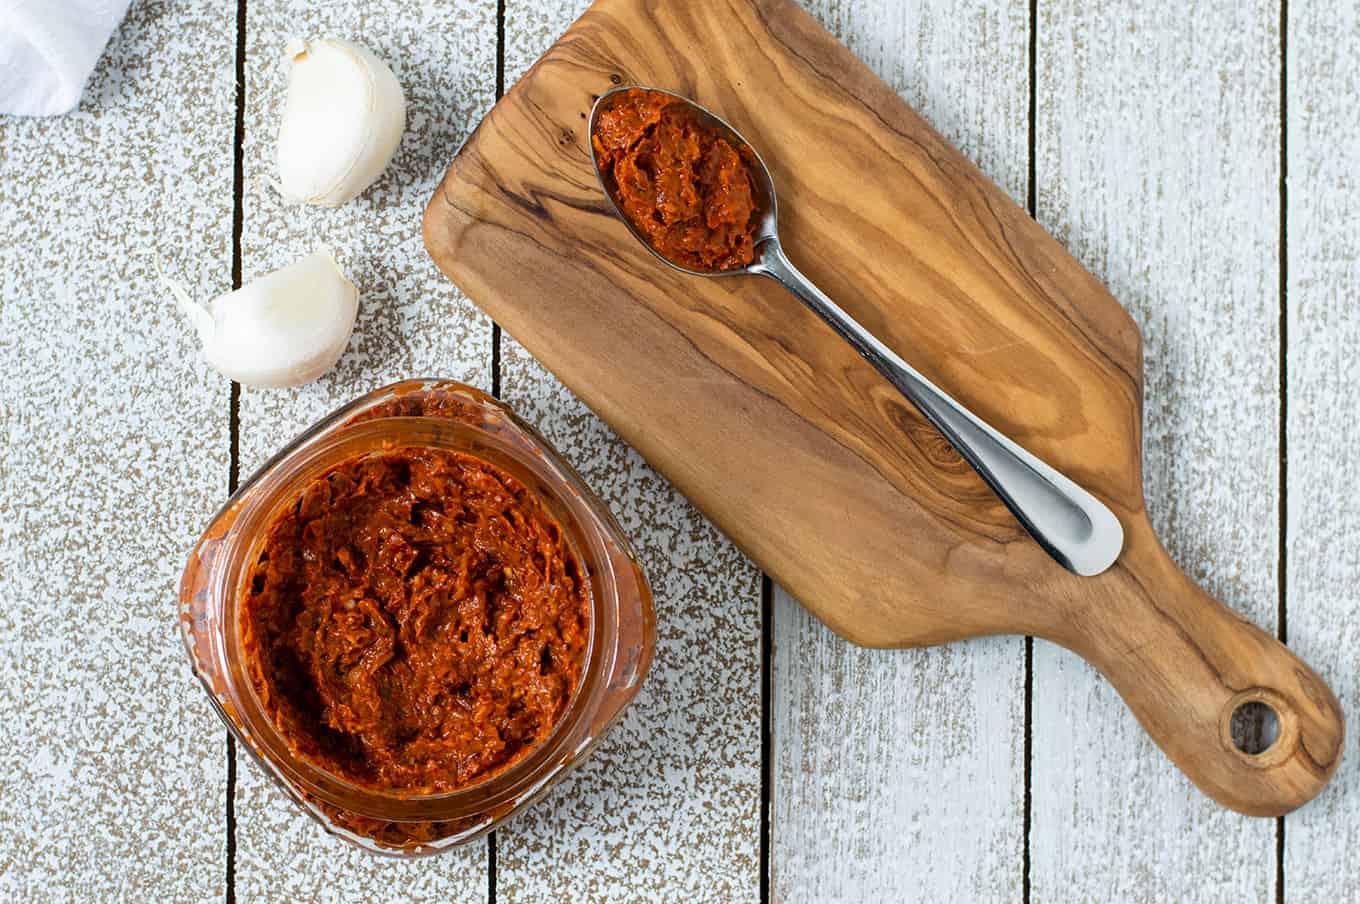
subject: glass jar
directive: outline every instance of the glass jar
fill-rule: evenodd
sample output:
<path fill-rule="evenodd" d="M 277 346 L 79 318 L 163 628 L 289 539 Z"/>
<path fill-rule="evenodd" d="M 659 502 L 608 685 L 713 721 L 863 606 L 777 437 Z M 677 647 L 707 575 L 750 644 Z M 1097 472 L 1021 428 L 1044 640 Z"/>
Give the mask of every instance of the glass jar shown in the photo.
<path fill-rule="evenodd" d="M 191 552 L 180 586 L 180 621 L 192 666 L 229 729 L 265 772 L 329 831 L 367 850 L 406 857 L 436 853 L 481 836 L 529 805 L 585 757 L 636 694 L 653 656 L 655 626 L 651 595 L 643 573 L 613 516 L 547 442 L 499 401 L 471 387 L 449 381 L 408 381 L 369 393 L 337 411 L 302 434 L 243 484 L 215 517 Z M 562 717 L 544 741 L 483 781 L 449 793 L 411 797 L 359 787 L 295 754 L 262 707 L 244 663 L 238 615 L 251 572 L 274 519 L 312 481 L 339 463 L 370 452 L 403 447 L 431 447 L 467 453 L 503 469 L 532 491 L 560 525 L 589 580 L 590 635 L 578 685 Z"/>

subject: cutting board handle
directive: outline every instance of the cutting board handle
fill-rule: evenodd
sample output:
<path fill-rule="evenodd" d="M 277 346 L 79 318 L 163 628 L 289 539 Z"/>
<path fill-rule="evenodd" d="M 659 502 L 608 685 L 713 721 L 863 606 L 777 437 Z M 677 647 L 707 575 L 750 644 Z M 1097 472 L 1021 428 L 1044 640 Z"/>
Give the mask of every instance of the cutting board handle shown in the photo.
<path fill-rule="evenodd" d="M 1345 722 L 1337 698 L 1316 673 L 1276 639 L 1210 596 L 1175 565 L 1144 518 L 1134 519 L 1126 547 L 1115 568 L 1100 578 L 1111 591 L 1068 611 L 1052 638 L 1087 659 L 1109 679 L 1145 728 L 1176 765 L 1209 796 L 1232 809 L 1254 816 L 1278 816 L 1296 809 L 1322 791 L 1340 762 Z M 1234 712 L 1254 702 L 1272 709 L 1279 729 L 1272 744 L 1255 755 L 1238 749 L 1231 732 Z"/>

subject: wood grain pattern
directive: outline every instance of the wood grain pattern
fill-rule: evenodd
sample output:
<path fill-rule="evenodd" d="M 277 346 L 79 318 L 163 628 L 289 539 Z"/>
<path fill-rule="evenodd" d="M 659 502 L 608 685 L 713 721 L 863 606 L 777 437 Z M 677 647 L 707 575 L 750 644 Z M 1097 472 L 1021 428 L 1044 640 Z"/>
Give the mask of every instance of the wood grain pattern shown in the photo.
<path fill-rule="evenodd" d="M 611 506 L 639 553 L 654 591 L 658 628 L 657 655 L 642 692 L 592 757 L 547 799 L 497 835 L 497 900 L 510 902 L 683 900 L 697 903 L 758 900 L 761 788 L 760 575 L 727 539 L 508 335 L 504 337 L 501 356 L 503 397 L 540 428 Z M 512 0 L 506 4 L 506 79 L 512 84 L 586 6 L 575 2 L 552 4 Z"/>
<path fill-rule="evenodd" d="M 778 901 L 1015 901 L 1021 899 L 1024 790 L 1024 652 L 1020 638 L 997 638 L 912 652 L 867 650 L 843 641 L 779 589 L 774 613 L 772 899 Z M 904 4 L 890 0 L 869 3 L 820 0 L 803 4 L 857 55 L 1021 203 L 1026 196 L 1028 152 L 1028 12 L 1026 4 L 932 2 Z"/>
<path fill-rule="evenodd" d="M 784 586 L 848 639 L 879 646 L 925 645 L 989 633 L 1034 633 L 1077 651 L 1109 678 L 1159 745 L 1206 792 L 1225 805 L 1260 816 L 1288 811 L 1317 794 L 1339 761 L 1341 713 L 1325 683 L 1274 639 L 1213 600 L 1178 570 L 1156 538 L 1143 508 L 1140 460 L 1141 349 L 1128 314 L 1063 248 L 812 19 L 783 0 L 718 0 L 652 9 L 636 0 L 600 0 L 488 117 L 451 167 L 425 214 L 426 243 L 444 269 Z M 1127 548 L 1116 567 L 1097 578 L 1075 578 L 1046 558 L 952 451 L 842 342 L 773 286 L 746 280 L 694 280 L 655 264 L 602 202 L 580 128 L 594 94 L 626 81 L 665 84 L 715 107 L 762 149 L 781 182 L 784 242 L 805 270 L 858 318 L 974 409 L 1105 499 L 1124 521 Z M 1251 759 L 1234 750 L 1226 730 L 1234 707 L 1257 693 L 1269 693 L 1284 730 L 1268 756 Z M 893 191 L 864 195 L 857 173 L 899 172 Z M 780 89 L 743 93 L 742 79 Z"/>
<path fill-rule="evenodd" d="M 1152 520 L 1172 553 L 1204 585 L 1263 626 L 1275 627 L 1278 489 L 1278 38 L 1274 3 L 1157 3 L 1135 6 L 1045 0 L 1039 6 L 1037 76 L 1037 190 L 1039 218 L 1129 307 L 1145 338 L 1144 481 Z M 1118 697 L 1073 655 L 1047 644 L 1035 644 L 1032 885 L 1034 901 L 1180 900 L 1263 901 L 1271 898 L 1275 876 L 1273 824 L 1231 814 L 1190 793 L 1185 780 L 1157 755 L 1137 725 L 1113 705 Z"/>
<path fill-rule="evenodd" d="M 208 1 L 138 6 L 113 36 L 75 112 L 59 118 L 0 117 L 0 426 L 0 708 L 5 726 L 0 763 L 0 898 L 6 901 L 221 900 L 225 870 L 226 744 L 222 728 L 189 671 L 175 621 L 174 588 L 187 546 L 227 492 L 229 384 L 202 364 L 191 350 L 195 340 L 157 278 L 153 261 L 211 291 L 229 286 L 232 167 L 230 159 L 234 23 Z M 183 78 L 191 68 L 203 81 Z"/>
<path fill-rule="evenodd" d="M 343 268 L 361 290 L 360 316 L 347 351 L 335 369 L 316 383 L 294 390 L 242 390 L 240 407 L 241 468 L 244 477 L 306 426 L 367 390 L 414 375 L 446 377 L 490 388 L 491 324 L 443 281 L 422 250 L 418 226 L 421 205 L 436 183 L 440 167 L 494 100 L 496 9 L 495 0 L 460 0 L 436 18 L 423 2 L 368 0 L 319 6 L 299 1 L 248 6 L 245 159 L 246 200 L 242 245 L 243 269 L 246 280 L 294 260 L 323 242 L 335 250 Z M 288 69 L 282 49 L 289 37 L 297 36 L 350 38 L 371 48 L 392 67 L 407 96 L 407 132 L 384 176 L 356 201 L 335 210 L 282 206 L 276 197 L 252 189 L 274 172 L 274 147 Z M 488 895 L 486 847 L 478 843 L 429 861 L 393 862 L 367 854 L 325 834 L 311 818 L 301 813 L 245 756 L 238 756 L 236 889 L 239 900 L 368 900 L 402 896 L 477 901 Z"/>
<path fill-rule="evenodd" d="M 1286 594 L 1288 641 L 1325 670 L 1351 713 L 1360 707 L 1360 445 L 1355 396 L 1360 377 L 1356 351 L 1360 343 L 1360 189 L 1355 176 L 1360 164 L 1360 132 L 1353 100 L 1360 95 L 1360 11 L 1355 4 L 1329 7 L 1291 2 L 1288 23 L 1287 122 L 1288 209 L 1287 436 L 1288 450 Z M 1331 790 L 1285 821 L 1285 899 L 1294 902 L 1353 900 L 1360 867 L 1360 758 L 1352 754 L 1341 766 Z"/>

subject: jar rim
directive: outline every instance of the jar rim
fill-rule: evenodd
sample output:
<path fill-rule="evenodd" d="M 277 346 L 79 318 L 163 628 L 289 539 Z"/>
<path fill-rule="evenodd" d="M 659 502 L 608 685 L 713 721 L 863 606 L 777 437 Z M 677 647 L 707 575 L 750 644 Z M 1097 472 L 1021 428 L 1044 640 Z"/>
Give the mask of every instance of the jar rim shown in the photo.
<path fill-rule="evenodd" d="M 615 654 L 620 589 L 609 544 L 626 543 L 616 525 L 601 524 L 601 507 L 579 477 L 536 432 L 499 402 L 460 384 L 435 383 L 446 391 L 460 392 L 483 409 L 481 425 L 432 414 L 355 420 L 363 409 L 408 385 L 427 388 L 431 384 L 413 381 L 377 390 L 344 407 L 309 429 L 256 472 L 232 498 L 241 508 L 222 540 L 220 568 L 215 569 L 209 592 L 223 618 L 217 654 L 227 673 L 226 689 L 241 720 L 234 727 L 257 760 L 290 792 L 289 784 L 323 802 L 369 818 L 398 822 L 449 821 L 502 808 L 509 810 L 544 787 L 595 739 L 589 725 L 590 714 L 604 694 Z M 389 448 L 442 447 L 474 455 L 504 469 L 527 486 L 556 519 L 588 579 L 590 630 L 579 681 L 564 711 L 548 735 L 504 767 L 466 787 L 436 794 L 400 794 L 364 787 L 323 768 L 292 749 L 262 705 L 241 654 L 240 607 L 243 588 L 273 519 L 310 481 L 341 461 Z M 572 743 L 583 725 L 587 729 L 580 743 Z"/>

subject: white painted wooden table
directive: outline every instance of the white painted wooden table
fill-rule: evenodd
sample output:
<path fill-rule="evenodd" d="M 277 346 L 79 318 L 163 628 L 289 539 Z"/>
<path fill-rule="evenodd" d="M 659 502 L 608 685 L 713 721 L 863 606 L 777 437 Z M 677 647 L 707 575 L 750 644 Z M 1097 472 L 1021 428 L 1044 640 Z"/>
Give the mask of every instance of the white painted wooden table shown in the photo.
<path fill-rule="evenodd" d="M 839 640 L 777 591 L 708 523 L 437 273 L 421 247 L 418 215 L 452 153 L 484 113 L 585 5 L 582 0 L 237 1 L 135 0 L 75 114 L 50 120 L 0 119 L 0 774 L 0 901 L 396 900 L 519 901 L 1345 901 L 1360 898 L 1360 758 L 1351 755 L 1321 799 L 1281 821 L 1247 819 L 1212 805 L 1171 768 L 1100 678 L 1069 653 L 1007 637 L 924 651 L 862 651 Z M 1054 232 L 1132 311 L 1146 337 L 1146 470 L 1151 511 L 1175 556 L 1215 594 L 1283 636 L 1330 680 L 1354 718 L 1360 705 L 1360 225 L 1360 9 L 1320 0 L 1108 0 L 803 0 L 807 7 Z M 312 420 L 366 389 L 411 374 L 449 376 L 499 391 L 583 470 L 636 540 L 657 590 L 660 639 L 656 666 L 639 700 L 589 764 L 491 841 L 413 864 L 373 859 L 328 838 L 236 754 L 189 673 L 175 626 L 174 585 L 189 543 L 234 482 Z M 291 34 L 357 38 L 390 61 L 409 94 L 409 130 L 390 173 L 362 199 L 336 212 L 284 208 L 252 188 L 268 172 L 283 80 L 282 45 Z M 153 275 L 155 258 L 207 298 L 323 243 L 334 245 L 364 292 L 360 324 L 339 369 L 302 391 L 238 391 L 203 365 Z"/>

